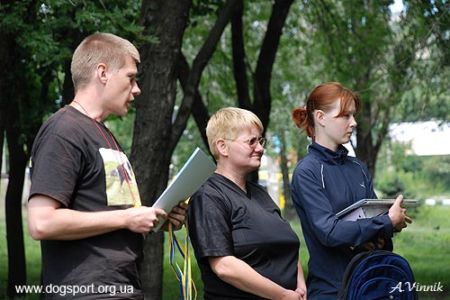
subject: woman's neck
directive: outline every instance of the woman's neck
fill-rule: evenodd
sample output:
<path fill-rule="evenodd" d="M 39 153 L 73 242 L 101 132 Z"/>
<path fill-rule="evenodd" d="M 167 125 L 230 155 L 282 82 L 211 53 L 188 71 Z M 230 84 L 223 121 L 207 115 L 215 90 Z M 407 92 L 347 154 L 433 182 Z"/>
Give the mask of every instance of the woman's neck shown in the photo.
<path fill-rule="evenodd" d="M 314 142 L 318 144 L 335 152 L 337 151 L 339 145 L 336 145 L 338 144 L 332 142 L 327 139 L 320 138 L 316 137 L 314 141 Z"/>
<path fill-rule="evenodd" d="M 222 166 L 219 163 L 215 172 L 216 173 L 221 175 L 227 178 L 233 182 L 246 193 L 247 192 L 246 185 L 246 181 L 245 174 L 243 174 Z"/>

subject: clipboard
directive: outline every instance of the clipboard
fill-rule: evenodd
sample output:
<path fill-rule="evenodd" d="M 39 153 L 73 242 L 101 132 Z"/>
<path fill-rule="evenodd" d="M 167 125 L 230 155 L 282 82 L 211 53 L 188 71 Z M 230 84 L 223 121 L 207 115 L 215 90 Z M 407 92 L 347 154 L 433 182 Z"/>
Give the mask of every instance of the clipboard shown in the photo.
<path fill-rule="evenodd" d="M 201 149 L 197 147 L 186 162 L 182 168 L 174 178 L 169 185 L 151 207 L 164 209 L 168 213 L 181 201 L 186 200 L 199 189 L 202 184 L 209 178 L 216 168 L 216 166 L 206 154 Z M 164 223 L 164 221 L 160 220 L 159 224 L 153 228 L 153 231 L 158 231 Z"/>
<path fill-rule="evenodd" d="M 355 221 L 359 219 L 368 218 L 374 217 L 388 212 L 389 209 L 395 201 L 395 199 L 362 199 L 349 206 L 336 214 L 337 217 L 343 220 L 350 221 Z M 411 199 L 403 199 L 402 206 L 407 208 L 411 207 L 415 207 L 419 206 L 419 201 Z"/>

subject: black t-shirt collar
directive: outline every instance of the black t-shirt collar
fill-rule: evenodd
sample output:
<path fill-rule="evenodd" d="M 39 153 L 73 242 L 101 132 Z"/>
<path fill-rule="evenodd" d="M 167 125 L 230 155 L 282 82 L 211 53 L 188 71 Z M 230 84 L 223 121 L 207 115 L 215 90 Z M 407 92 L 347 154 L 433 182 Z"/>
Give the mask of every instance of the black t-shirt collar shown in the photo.
<path fill-rule="evenodd" d="M 217 178 L 221 178 L 218 180 L 223 180 L 230 183 L 230 184 L 235 190 L 244 195 L 249 199 L 251 199 L 251 192 L 249 187 L 248 186 L 249 184 L 246 180 L 246 188 L 247 192 L 245 192 L 234 182 L 230 179 L 223 175 L 218 173 L 213 173 L 212 177 L 213 176 Z"/>

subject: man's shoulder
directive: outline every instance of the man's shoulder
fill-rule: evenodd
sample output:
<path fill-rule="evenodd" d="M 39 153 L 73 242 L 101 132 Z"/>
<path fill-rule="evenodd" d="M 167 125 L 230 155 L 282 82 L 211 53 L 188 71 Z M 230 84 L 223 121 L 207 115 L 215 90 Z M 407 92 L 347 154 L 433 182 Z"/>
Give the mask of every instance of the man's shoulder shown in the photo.
<path fill-rule="evenodd" d="M 61 108 L 56 112 L 42 125 L 38 136 L 51 135 L 55 135 L 61 137 L 65 139 L 75 136 L 79 136 L 80 131 L 83 123 L 77 115 L 69 109 L 66 107 Z"/>
<path fill-rule="evenodd" d="M 73 127 L 74 125 L 79 123 L 79 120 L 73 112 L 66 106 L 61 108 L 52 115 L 45 123 L 48 126 L 53 126 L 57 129 L 66 130 Z"/>

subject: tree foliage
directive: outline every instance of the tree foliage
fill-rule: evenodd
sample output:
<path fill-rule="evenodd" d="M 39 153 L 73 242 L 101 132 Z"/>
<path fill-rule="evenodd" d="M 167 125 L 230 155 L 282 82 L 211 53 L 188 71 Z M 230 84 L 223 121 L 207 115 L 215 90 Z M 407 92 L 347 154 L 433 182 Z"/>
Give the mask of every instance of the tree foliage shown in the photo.
<path fill-rule="evenodd" d="M 438 198 L 442 195 L 448 195 L 450 192 L 450 155 L 421 156 L 411 155 L 405 155 L 405 153 L 411 152 L 411 143 L 401 143 L 389 140 L 382 147 L 379 161 L 377 163 L 377 168 L 379 172 L 376 179 L 376 185 L 379 191 L 381 192 L 379 196 L 394 196 L 399 193 L 403 193 L 406 197 L 421 200 L 428 198 Z"/>
<path fill-rule="evenodd" d="M 303 157 L 308 142 L 304 134 L 299 133 L 290 120 L 290 112 L 296 106 L 303 105 L 306 96 L 313 86 L 324 81 L 340 81 L 361 94 L 364 108 L 358 119 L 357 153 L 374 173 L 378 154 L 391 122 L 423 120 L 433 118 L 445 122 L 450 116 L 447 78 L 450 74 L 450 33 L 449 4 L 447 0 L 431 1 L 405 0 L 403 13 L 393 16 L 390 7 L 393 1 L 337 1 L 333 0 L 301 1 L 286 0 L 262 1 L 223 0 L 165 1 L 161 0 L 61 1 L 1 1 L 0 8 L 0 137 L 7 136 L 11 170 L 7 198 L 7 219 L 11 241 L 8 245 L 13 276 L 10 286 L 23 282 L 25 277 L 21 240 L 21 195 L 24 171 L 34 137 L 41 123 L 47 116 L 72 99 L 73 89 L 70 73 L 70 60 L 74 49 L 84 37 L 96 31 L 112 32 L 129 39 L 141 49 L 143 63 L 140 68 L 140 84 L 144 94 L 136 101 L 137 110 L 125 118 L 113 118 L 107 121 L 131 157 L 137 172 L 142 198 L 149 205 L 166 186 L 171 161 L 181 163 L 190 151 L 200 143 L 200 137 L 206 142 L 205 128 L 211 113 L 224 106 L 238 106 L 252 110 L 261 118 L 271 142 L 267 154 L 281 157 L 284 181 L 284 191 L 288 190 L 288 175 L 297 157 Z M 154 299 L 160 297 L 161 281 L 162 236 L 155 235 L 147 240 L 146 251 L 155 272 L 147 270 L 145 291 Z M 447 174 L 429 162 L 423 162 L 423 168 L 436 178 Z M 405 162 L 408 169 L 417 167 L 413 162 Z M 177 146 L 178 160 L 172 157 Z M 129 133 L 134 123 L 134 138 Z"/>
<path fill-rule="evenodd" d="M 2 41 L 0 48 L 0 78 L 2 78 L 0 86 L 0 125 L 1 136 L 6 132 L 9 156 L 9 179 L 5 202 L 8 254 L 8 295 L 12 297 L 17 293 L 13 286 L 25 284 L 26 277 L 21 208 L 21 203 L 25 169 L 34 138 L 45 116 L 54 111 L 61 105 L 61 99 L 73 94 L 69 70 L 71 54 L 83 37 L 95 30 L 118 31 L 124 35 L 137 32 L 140 27 L 132 26 L 137 14 L 124 1 L 109 1 L 106 7 L 102 2 L 92 2 L 78 1 L 72 2 L 50 1 L 43 3 L 35 1 L 3 1 L 0 5 L 0 37 Z M 118 24 L 127 24 L 125 27 Z"/>
<path fill-rule="evenodd" d="M 416 86 L 417 82 L 425 83 L 430 76 L 430 72 L 424 72 L 423 65 L 429 63 L 434 71 L 435 82 L 442 80 L 442 75 L 449 70 L 441 64 L 442 60 L 419 54 L 434 50 L 437 56 L 445 59 L 447 55 L 441 44 L 448 43 L 448 38 L 444 38 L 448 21 L 448 5 L 443 1 L 431 1 L 426 3 L 413 1 L 406 3 L 405 10 L 398 16 L 393 16 L 389 7 L 392 1 L 350 1 L 340 2 L 328 0 L 322 0 L 315 2 L 304 2 L 301 7 L 305 18 L 299 22 L 298 38 L 306 40 L 305 52 L 307 64 L 315 65 L 318 70 L 313 76 L 317 83 L 325 81 L 339 81 L 360 93 L 363 103 L 363 108 L 358 120 L 356 151 L 358 156 L 366 162 L 371 172 L 375 172 L 377 155 L 387 133 L 390 123 L 403 113 L 399 108 L 407 108 L 403 103 L 404 96 Z M 432 94 L 440 99 L 449 98 L 435 89 Z M 431 24 L 433 29 L 439 26 L 440 30 L 429 30 Z"/>

